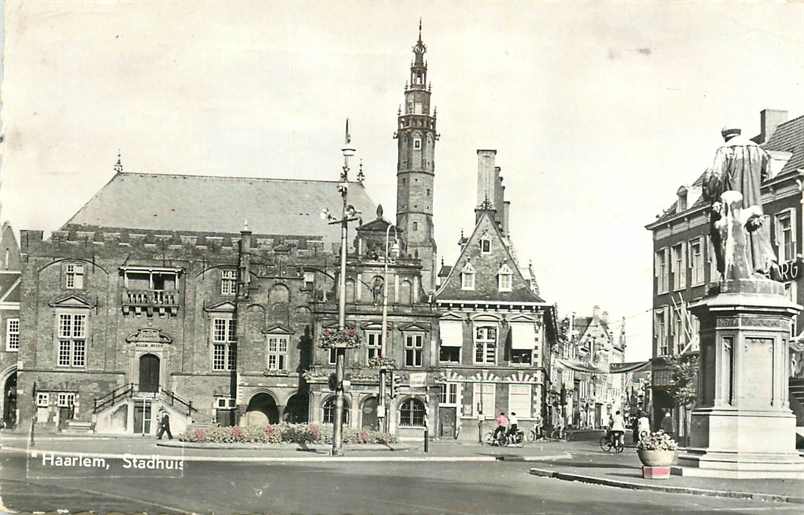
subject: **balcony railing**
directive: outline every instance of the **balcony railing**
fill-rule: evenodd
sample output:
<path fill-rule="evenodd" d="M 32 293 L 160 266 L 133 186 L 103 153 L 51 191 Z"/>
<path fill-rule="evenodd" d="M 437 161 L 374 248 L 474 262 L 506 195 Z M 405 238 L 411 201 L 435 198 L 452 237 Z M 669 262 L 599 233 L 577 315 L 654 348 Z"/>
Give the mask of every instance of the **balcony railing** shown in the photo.
<path fill-rule="evenodd" d="M 169 315 L 174 316 L 178 313 L 178 309 L 180 304 L 180 292 L 177 290 L 141 290 L 127 289 L 122 292 L 122 296 L 121 303 L 124 314 L 134 313 L 138 315 L 144 313 L 150 316 L 157 312 L 160 316 Z"/>

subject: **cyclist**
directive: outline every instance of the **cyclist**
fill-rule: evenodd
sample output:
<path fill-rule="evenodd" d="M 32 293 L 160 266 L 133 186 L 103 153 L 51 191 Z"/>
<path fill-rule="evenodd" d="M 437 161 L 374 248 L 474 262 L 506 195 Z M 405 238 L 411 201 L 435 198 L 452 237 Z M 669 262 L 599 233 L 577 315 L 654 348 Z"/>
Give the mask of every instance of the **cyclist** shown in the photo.
<path fill-rule="evenodd" d="M 618 410 L 612 419 L 610 423 L 610 429 L 612 445 L 624 446 L 624 435 L 625 429 L 623 419 L 619 410 Z"/>
<path fill-rule="evenodd" d="M 515 412 L 511 412 L 508 418 L 509 427 L 508 432 L 509 441 L 516 441 L 516 436 L 518 429 L 518 420 L 516 416 Z"/>
<path fill-rule="evenodd" d="M 493 434 L 494 440 L 497 440 L 500 433 L 505 434 L 509 421 L 504 412 L 500 412 L 496 419 L 497 426 Z"/>

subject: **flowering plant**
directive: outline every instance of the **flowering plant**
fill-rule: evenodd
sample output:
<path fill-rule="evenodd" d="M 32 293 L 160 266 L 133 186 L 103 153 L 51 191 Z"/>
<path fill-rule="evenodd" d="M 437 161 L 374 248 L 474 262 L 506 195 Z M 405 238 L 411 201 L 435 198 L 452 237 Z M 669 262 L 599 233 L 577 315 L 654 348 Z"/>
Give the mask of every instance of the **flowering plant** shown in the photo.
<path fill-rule="evenodd" d="M 355 348 L 359 346 L 360 340 L 358 331 L 354 328 L 347 327 L 342 330 L 336 329 L 324 329 L 320 341 L 320 347 L 325 349 L 332 348 Z"/>
<path fill-rule="evenodd" d="M 637 447 L 637 450 L 656 450 L 673 451 L 677 449 L 677 442 L 662 430 L 651 433 L 640 440 Z"/>
<path fill-rule="evenodd" d="M 378 356 L 372 358 L 368 360 L 368 367 L 373 368 L 396 368 L 396 361 L 392 358 Z"/>

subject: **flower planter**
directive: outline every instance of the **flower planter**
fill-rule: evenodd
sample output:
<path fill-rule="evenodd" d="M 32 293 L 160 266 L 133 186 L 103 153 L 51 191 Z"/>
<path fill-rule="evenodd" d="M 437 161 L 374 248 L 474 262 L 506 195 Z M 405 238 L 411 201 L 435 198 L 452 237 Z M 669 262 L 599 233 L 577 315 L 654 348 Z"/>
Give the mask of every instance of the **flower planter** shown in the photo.
<path fill-rule="evenodd" d="M 675 450 L 659 450 L 661 449 L 654 450 L 642 449 L 637 451 L 639 458 L 643 465 L 650 467 L 667 467 L 671 465 L 675 462 L 677 451 Z"/>

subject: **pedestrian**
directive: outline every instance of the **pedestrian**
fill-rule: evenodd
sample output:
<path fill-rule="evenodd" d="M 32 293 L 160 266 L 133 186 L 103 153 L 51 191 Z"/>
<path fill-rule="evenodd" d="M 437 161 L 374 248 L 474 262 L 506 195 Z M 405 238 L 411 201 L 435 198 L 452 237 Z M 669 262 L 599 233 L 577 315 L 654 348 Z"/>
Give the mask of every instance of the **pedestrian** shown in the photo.
<path fill-rule="evenodd" d="M 508 434 L 509 438 L 512 437 L 516 437 L 518 429 L 518 420 L 514 411 L 513 410 L 508 418 L 509 424 Z"/>
<path fill-rule="evenodd" d="M 493 434 L 493 438 L 496 440 L 499 434 L 501 433 L 505 434 L 506 429 L 508 425 L 508 419 L 505 414 L 505 412 L 500 412 L 496 419 L 497 426 Z"/>
<path fill-rule="evenodd" d="M 648 418 L 646 413 L 644 411 L 640 413 L 640 416 L 637 422 L 638 434 L 639 435 L 638 439 L 640 440 L 647 437 L 650 433 L 650 422 Z"/>
<path fill-rule="evenodd" d="M 159 418 L 157 436 L 158 439 L 161 440 L 163 434 L 166 433 L 170 441 L 173 439 L 172 434 L 170 428 L 170 424 L 169 415 L 164 408 L 160 408 L 158 416 Z"/>
<path fill-rule="evenodd" d="M 674 426 L 672 416 L 670 410 L 666 410 L 665 415 L 661 423 L 661 428 L 666 434 L 671 435 L 673 434 L 673 430 Z"/>

